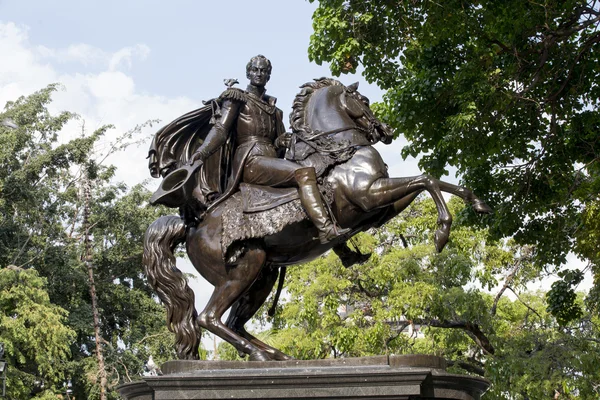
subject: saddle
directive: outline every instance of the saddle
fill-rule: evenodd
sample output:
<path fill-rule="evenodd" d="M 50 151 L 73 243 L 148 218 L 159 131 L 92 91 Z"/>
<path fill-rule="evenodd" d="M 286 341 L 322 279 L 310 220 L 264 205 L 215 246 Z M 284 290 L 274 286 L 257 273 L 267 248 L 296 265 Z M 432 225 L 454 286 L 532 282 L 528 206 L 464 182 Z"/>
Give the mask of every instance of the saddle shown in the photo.
<path fill-rule="evenodd" d="M 222 253 L 228 264 L 234 264 L 240 255 L 245 252 L 243 241 L 248 239 L 259 238 L 278 233 L 290 224 L 302 221 L 308 218 L 300 202 L 297 188 L 276 189 L 254 185 L 240 184 L 240 190 L 224 201 L 221 215 L 222 229 L 221 243 Z"/>
<path fill-rule="evenodd" d="M 240 188 L 243 212 L 250 213 L 269 210 L 294 200 L 299 199 L 298 189 L 294 187 L 284 188 L 275 188 L 245 183 L 241 183 L 239 187 Z"/>

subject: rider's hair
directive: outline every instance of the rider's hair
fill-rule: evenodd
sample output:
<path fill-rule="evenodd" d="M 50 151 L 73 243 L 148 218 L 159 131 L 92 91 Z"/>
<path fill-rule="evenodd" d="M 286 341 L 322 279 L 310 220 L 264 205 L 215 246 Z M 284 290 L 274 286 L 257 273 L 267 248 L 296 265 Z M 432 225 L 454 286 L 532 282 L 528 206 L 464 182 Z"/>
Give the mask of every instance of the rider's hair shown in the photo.
<path fill-rule="evenodd" d="M 259 54 L 259 55 L 252 57 L 246 66 L 246 70 L 247 74 L 249 72 L 251 67 L 252 67 L 253 62 L 257 61 L 260 59 L 266 61 L 266 62 L 268 66 L 268 73 L 271 74 L 272 69 L 272 65 L 269 59 L 268 59 L 263 55 Z"/>

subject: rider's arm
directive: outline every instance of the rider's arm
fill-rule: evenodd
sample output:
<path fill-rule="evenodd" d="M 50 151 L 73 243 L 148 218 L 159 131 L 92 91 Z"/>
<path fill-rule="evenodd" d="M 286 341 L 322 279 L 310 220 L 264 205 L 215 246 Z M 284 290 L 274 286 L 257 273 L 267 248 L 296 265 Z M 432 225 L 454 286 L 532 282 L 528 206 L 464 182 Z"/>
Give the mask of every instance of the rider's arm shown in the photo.
<path fill-rule="evenodd" d="M 278 151 L 278 156 L 282 159 L 289 145 L 291 134 L 285 131 L 285 127 L 283 121 L 283 113 L 280 109 L 276 109 L 276 128 L 277 136 L 274 142 L 274 146 Z"/>
<path fill-rule="evenodd" d="M 215 152 L 227 141 L 228 135 L 232 127 L 235 122 L 239 112 L 239 105 L 238 101 L 226 100 L 221 104 L 221 117 L 210 130 L 204 142 L 192 156 L 190 162 L 198 160 L 204 161 Z"/>
<path fill-rule="evenodd" d="M 287 133 L 286 132 L 285 127 L 283 121 L 283 111 L 277 107 L 276 112 L 276 128 L 277 136 L 280 136 Z"/>

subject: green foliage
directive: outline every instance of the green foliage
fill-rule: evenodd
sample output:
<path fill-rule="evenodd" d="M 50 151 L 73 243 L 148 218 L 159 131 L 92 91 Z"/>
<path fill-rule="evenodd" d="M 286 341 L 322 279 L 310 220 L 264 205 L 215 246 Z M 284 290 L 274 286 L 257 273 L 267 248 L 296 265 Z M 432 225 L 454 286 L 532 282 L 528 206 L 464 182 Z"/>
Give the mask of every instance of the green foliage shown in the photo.
<path fill-rule="evenodd" d="M 0 342 L 5 344 L 5 356 L 9 364 L 8 371 L 7 394 L 8 398 L 26 398 L 32 389 L 34 380 L 43 379 L 48 387 L 54 391 L 61 386 L 67 369 L 70 356 L 69 344 L 74 340 L 75 332 L 66 325 L 67 310 L 50 303 L 45 281 L 34 269 L 24 270 L 14 266 L 0 269 Z"/>
<path fill-rule="evenodd" d="M 441 255 L 436 252 L 433 242 L 437 213 L 432 200 L 417 200 L 401 215 L 379 230 L 357 236 L 357 244 L 361 251 L 373 253 L 368 262 L 345 269 L 335 255 L 329 254 L 310 263 L 288 269 L 285 292 L 274 319 L 260 321 L 271 323 L 269 330 L 261 333 L 264 341 L 299 359 L 421 353 L 442 356 L 448 361 L 450 371 L 483 376 L 493 381 L 487 399 L 523 399 L 552 398 L 557 390 L 564 397 L 596 398 L 599 394 L 600 375 L 594 361 L 600 358 L 600 320 L 584 309 L 581 294 L 575 299 L 580 315 L 565 320 L 553 315 L 547 308 L 544 293 L 527 291 L 527 285 L 538 278 L 533 248 L 518 245 L 512 240 L 495 240 L 484 230 L 475 230 L 459 224 L 454 225 L 449 244 Z M 234 349 L 223 344 L 219 354 L 221 359 L 239 359 Z M 449 203 L 452 214 L 459 214 L 464 205 L 454 197 Z M 577 271 L 562 276 L 570 282 L 581 277 Z"/>
<path fill-rule="evenodd" d="M 60 364 L 31 361 L 31 365 L 11 364 L 11 370 L 16 374 L 32 374 L 44 380 L 45 388 L 65 377 L 72 378 L 74 397 L 96 398 L 99 393 L 95 338 L 88 271 L 83 259 L 86 230 L 83 220 L 85 206 L 90 210 L 88 234 L 91 240 L 91 255 L 100 320 L 100 335 L 108 381 L 109 396 L 117 397 L 112 391 L 118 384 L 136 379 L 143 373 L 143 366 L 151 354 L 158 363 L 174 357 L 172 334 L 167 331 L 164 312 L 146 282 L 142 266 L 142 240 L 146 227 L 164 211 L 148 205 L 149 191 L 142 186 L 131 188 L 112 182 L 114 167 L 102 164 L 108 154 L 98 154 L 94 150 L 110 126 L 105 126 L 88 135 L 83 129 L 81 136 L 64 143 L 59 143 L 59 135 L 65 124 L 77 116 L 67 112 L 52 116 L 46 108 L 56 87 L 52 85 L 32 95 L 8 104 L 0 119 L 11 118 L 18 126 L 17 130 L 0 126 L 0 251 L 0 268 L 13 264 L 28 271 L 34 269 L 44 280 L 48 301 L 60 312 L 61 321 L 72 335 L 59 344 L 71 352 L 61 356 L 64 361 Z M 135 141 L 149 121 L 120 136 L 109 148 L 109 153 L 119 152 Z M 26 336 L 23 349 L 35 348 L 38 337 Z M 83 188 L 88 179 L 92 184 L 90 200 L 86 203 Z M 33 381 L 23 375 L 21 387 L 32 389 Z M 11 380 L 8 389 L 17 391 L 16 380 Z M 16 357 L 15 348 L 9 348 L 6 353 Z M 51 396 L 47 390 L 36 396 Z M 45 370 L 46 364 L 55 369 Z"/>
<path fill-rule="evenodd" d="M 384 101 L 376 107 L 379 116 L 410 141 L 402 155 L 422 156 L 420 165 L 423 170 L 436 176 L 446 174 L 448 165 L 456 168 L 465 185 L 471 188 L 495 210 L 494 215 L 486 220 L 495 238 L 513 237 L 518 244 L 533 246 L 538 270 L 555 269 L 564 263 L 569 251 L 589 261 L 596 277 L 598 273 L 598 222 L 597 213 L 600 188 L 599 136 L 600 62 L 600 4 L 590 0 L 509 1 L 400 1 L 320 0 L 314 15 L 309 57 L 318 63 L 330 62 L 333 74 L 352 72 L 361 64 L 366 79 L 385 90 Z M 599 302 L 597 277 L 596 286 L 588 301 L 591 307 Z M 563 314 L 569 312 L 569 304 L 564 302 Z"/>
<path fill-rule="evenodd" d="M 587 314 L 567 327 L 562 327 L 546 310 L 543 293 L 525 293 L 520 295 L 519 301 L 511 302 L 504 300 L 499 307 L 496 334 L 499 351 L 495 358 L 490 358 L 486 364 L 486 374 L 495 383 L 490 398 L 507 399 L 503 393 L 510 393 L 513 398 L 521 399 L 530 398 L 553 398 L 557 391 L 563 398 L 595 398 L 599 396 L 598 385 L 600 378 L 596 365 L 600 350 L 596 339 L 600 331 L 599 320 Z"/>
<path fill-rule="evenodd" d="M 563 279 L 553 283 L 550 291 L 547 293 L 548 311 L 556 317 L 558 322 L 565 325 L 572 321 L 576 321 L 582 317 L 583 313 L 580 305 L 576 303 L 576 294 L 572 287 L 578 285 L 583 279 L 583 273 L 578 270 L 563 270 L 558 275 Z"/>

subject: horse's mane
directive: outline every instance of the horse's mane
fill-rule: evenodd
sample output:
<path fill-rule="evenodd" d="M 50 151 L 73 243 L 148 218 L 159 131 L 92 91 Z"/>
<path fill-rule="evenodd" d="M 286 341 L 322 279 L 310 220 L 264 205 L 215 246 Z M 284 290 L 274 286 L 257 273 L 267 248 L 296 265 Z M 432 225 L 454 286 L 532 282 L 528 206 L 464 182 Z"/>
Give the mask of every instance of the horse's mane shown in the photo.
<path fill-rule="evenodd" d="M 295 98 L 292 105 L 292 111 L 290 115 L 290 126 L 293 132 L 298 132 L 305 130 L 306 125 L 305 116 L 306 105 L 311 96 L 316 90 L 330 86 L 345 86 L 340 82 L 331 78 L 324 78 L 315 79 L 314 82 L 309 82 L 300 86 L 301 90 L 299 94 Z"/>

